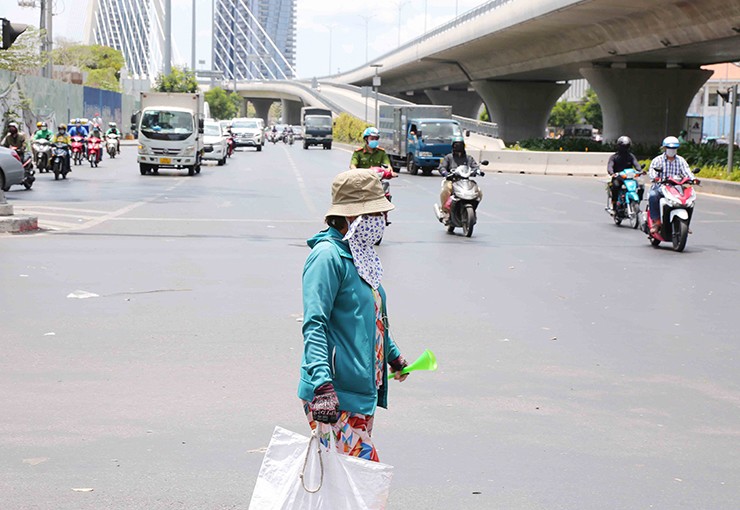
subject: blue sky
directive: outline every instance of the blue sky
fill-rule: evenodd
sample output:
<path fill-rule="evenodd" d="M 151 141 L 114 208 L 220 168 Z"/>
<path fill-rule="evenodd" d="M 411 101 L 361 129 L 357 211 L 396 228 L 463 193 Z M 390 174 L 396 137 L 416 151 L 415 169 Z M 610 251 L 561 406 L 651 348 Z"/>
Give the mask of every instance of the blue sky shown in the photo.
<path fill-rule="evenodd" d="M 345 71 L 361 66 L 366 60 L 365 27 L 367 18 L 367 54 L 369 59 L 390 51 L 398 45 L 399 35 L 401 44 L 423 33 L 425 25 L 429 30 L 453 18 L 457 12 L 461 14 L 485 2 L 480 0 L 378 0 L 374 2 L 335 2 L 331 0 L 297 0 L 297 72 L 300 79 L 327 75 L 338 70 Z M 83 36 L 84 20 L 89 0 L 55 0 L 57 14 L 54 18 L 54 36 L 80 41 Z M 183 64 L 190 64 L 190 43 L 192 0 L 172 0 L 173 12 L 174 59 Z M 211 0 L 196 0 L 197 18 L 196 29 L 197 33 L 196 58 L 206 62 L 197 66 L 209 68 L 211 57 Z M 3 0 L 2 16 L 16 22 L 38 25 L 39 9 L 18 7 L 17 0 Z M 399 3 L 401 8 L 400 33 L 398 23 Z M 329 59 L 330 33 L 331 37 L 331 59 Z"/>

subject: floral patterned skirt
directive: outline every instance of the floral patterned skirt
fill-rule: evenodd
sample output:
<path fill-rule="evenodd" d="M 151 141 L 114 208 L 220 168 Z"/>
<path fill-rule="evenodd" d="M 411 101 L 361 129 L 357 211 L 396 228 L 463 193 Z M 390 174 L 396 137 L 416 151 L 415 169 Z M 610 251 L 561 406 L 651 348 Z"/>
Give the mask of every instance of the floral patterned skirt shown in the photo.
<path fill-rule="evenodd" d="M 333 424 L 322 423 L 316 422 L 313 418 L 309 402 L 303 401 L 304 410 L 311 429 L 316 430 L 321 443 L 328 448 L 330 432 L 334 434 L 335 444 L 339 453 L 357 457 L 372 461 L 379 462 L 377 451 L 371 439 L 374 420 L 374 416 L 370 416 L 341 410 L 338 421 Z"/>

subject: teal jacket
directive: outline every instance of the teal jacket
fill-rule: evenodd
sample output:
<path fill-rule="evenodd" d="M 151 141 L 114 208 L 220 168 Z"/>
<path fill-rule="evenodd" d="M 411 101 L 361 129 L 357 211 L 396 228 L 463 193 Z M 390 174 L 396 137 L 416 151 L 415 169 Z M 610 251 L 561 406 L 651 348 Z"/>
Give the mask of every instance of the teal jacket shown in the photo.
<path fill-rule="evenodd" d="M 328 382 L 332 383 L 337 394 L 341 410 L 370 415 L 375 414 L 376 406 L 387 407 L 387 362 L 394 360 L 401 354 L 386 329 L 385 342 L 385 359 L 383 383 L 379 389 L 375 384 L 375 343 L 376 323 L 374 299 L 372 289 L 359 275 L 354 265 L 351 252 L 341 233 L 331 226 L 307 241 L 312 250 L 305 263 L 303 274 L 303 292 L 304 314 L 303 326 L 304 348 L 298 391 L 299 398 L 311 402 L 314 397 L 314 389 Z M 385 314 L 386 295 L 381 285 L 379 289 Z"/>

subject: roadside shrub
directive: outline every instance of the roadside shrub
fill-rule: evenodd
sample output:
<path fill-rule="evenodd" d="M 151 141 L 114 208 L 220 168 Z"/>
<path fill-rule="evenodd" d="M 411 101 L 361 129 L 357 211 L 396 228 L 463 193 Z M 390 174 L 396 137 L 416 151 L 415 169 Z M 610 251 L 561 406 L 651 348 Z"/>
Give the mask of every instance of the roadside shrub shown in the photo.
<path fill-rule="evenodd" d="M 333 136 L 335 141 L 351 144 L 362 144 L 363 142 L 361 135 L 366 128 L 371 125 L 358 118 L 343 112 L 335 119 L 333 129 Z"/>

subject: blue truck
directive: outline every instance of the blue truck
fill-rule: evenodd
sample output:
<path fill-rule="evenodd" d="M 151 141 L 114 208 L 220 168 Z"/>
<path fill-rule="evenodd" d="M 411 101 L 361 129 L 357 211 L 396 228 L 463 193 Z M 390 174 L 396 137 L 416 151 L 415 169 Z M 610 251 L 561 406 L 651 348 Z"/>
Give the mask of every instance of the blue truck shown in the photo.
<path fill-rule="evenodd" d="M 452 106 L 440 106 L 399 104 L 397 105 L 381 105 L 379 109 L 380 146 L 386 150 L 395 170 L 405 165 L 410 174 L 416 174 L 421 170 L 424 175 L 429 175 L 437 168 L 445 155 L 451 153 L 452 137 L 464 136 L 458 121 L 452 119 Z"/>

